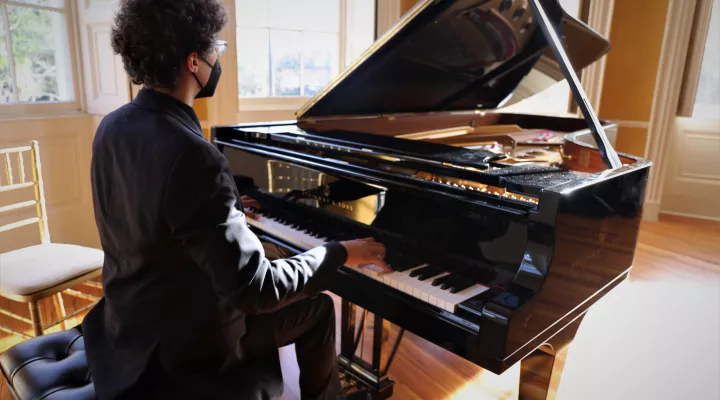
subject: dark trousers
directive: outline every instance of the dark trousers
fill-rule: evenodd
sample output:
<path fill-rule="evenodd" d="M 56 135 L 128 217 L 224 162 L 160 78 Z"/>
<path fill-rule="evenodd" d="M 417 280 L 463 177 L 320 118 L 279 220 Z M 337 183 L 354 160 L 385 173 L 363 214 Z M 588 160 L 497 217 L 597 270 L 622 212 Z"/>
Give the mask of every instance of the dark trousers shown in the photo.
<path fill-rule="evenodd" d="M 340 387 L 335 346 L 335 317 L 333 300 L 327 295 L 321 293 L 310 298 L 296 302 L 266 317 L 271 318 L 278 347 L 294 344 L 300 373 L 299 383 L 302 399 L 334 399 L 338 394 Z M 247 323 L 251 331 L 253 322 L 251 318 Z"/>
<path fill-rule="evenodd" d="M 294 344 L 300 373 L 299 383 L 302 399 L 335 399 L 340 389 L 335 341 L 336 335 L 336 325 L 334 305 L 332 298 L 325 294 L 321 293 L 289 305 L 271 314 L 258 316 L 248 317 L 247 323 L 249 340 L 258 340 L 250 336 L 259 335 L 271 335 L 273 332 L 257 332 L 252 328 L 255 323 L 262 327 L 273 326 L 277 347 Z M 279 247 L 267 243 L 263 243 L 267 259 L 290 258 L 293 254 Z M 270 324 L 265 321 L 259 319 L 272 319 Z"/>
<path fill-rule="evenodd" d="M 223 376 L 225 380 L 237 381 L 244 393 L 216 387 L 213 383 L 218 377 L 210 375 L 190 374 L 194 382 L 190 384 L 180 375 L 169 375 L 162 367 L 160 361 L 155 354 L 137 385 L 117 399 L 171 399 L 175 400 L 196 399 L 269 399 L 268 393 L 278 393 L 283 384 L 276 381 L 280 374 L 277 356 L 278 347 L 294 344 L 300 372 L 300 387 L 302 399 L 335 399 L 340 389 L 335 344 L 335 331 L 336 327 L 334 305 L 330 296 L 321 293 L 293 303 L 273 313 L 258 315 L 246 316 L 246 333 L 241 340 L 241 346 L 247 354 L 249 364 L 239 371 L 229 369 Z M 286 258 L 292 255 L 279 248 L 265 246 L 268 259 Z M 206 380 L 207 384 L 197 384 Z"/>

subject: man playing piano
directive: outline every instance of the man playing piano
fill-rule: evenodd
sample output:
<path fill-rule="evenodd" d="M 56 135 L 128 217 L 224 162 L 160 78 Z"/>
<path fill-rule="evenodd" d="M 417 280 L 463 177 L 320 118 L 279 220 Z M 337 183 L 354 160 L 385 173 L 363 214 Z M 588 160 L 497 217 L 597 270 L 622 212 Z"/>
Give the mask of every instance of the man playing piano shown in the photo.
<path fill-rule="evenodd" d="M 144 87 L 134 100 L 104 118 L 97 131 L 93 147 L 92 184 L 95 215 L 105 255 L 103 274 L 104 299 L 87 315 L 82 325 L 91 373 L 99 398 L 246 399 L 264 399 L 282 394 L 283 385 L 277 348 L 294 342 L 301 373 L 299 382 L 303 398 L 334 398 L 339 388 L 335 348 L 335 326 L 333 301 L 322 293 L 338 266 L 374 264 L 384 267 L 384 246 L 370 239 L 334 242 L 287 259 L 268 260 L 260 240 L 248 229 L 242 203 L 235 184 L 224 155 L 204 139 L 198 119 L 192 108 L 194 98 L 213 96 L 221 71 L 219 58 L 227 46 L 215 38 L 226 22 L 225 11 L 218 0 L 128 0 L 121 2 L 112 33 L 112 45 L 133 81 Z"/>

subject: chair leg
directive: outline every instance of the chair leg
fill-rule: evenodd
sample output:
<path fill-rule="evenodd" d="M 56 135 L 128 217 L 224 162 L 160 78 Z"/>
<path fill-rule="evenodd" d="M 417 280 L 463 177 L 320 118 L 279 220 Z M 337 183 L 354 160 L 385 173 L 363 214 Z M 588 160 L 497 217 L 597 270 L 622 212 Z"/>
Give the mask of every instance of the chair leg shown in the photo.
<path fill-rule="evenodd" d="M 66 317 L 66 313 L 62 296 L 62 293 L 57 293 L 57 295 L 53 297 L 53 301 L 56 314 L 58 319 Z M 62 330 L 68 330 L 67 324 L 67 320 L 64 320 L 61 324 Z"/>
<path fill-rule="evenodd" d="M 32 323 L 35 337 L 43 335 L 43 331 L 42 322 L 39 311 L 39 305 L 38 301 L 31 301 L 29 304 L 29 309 Z"/>

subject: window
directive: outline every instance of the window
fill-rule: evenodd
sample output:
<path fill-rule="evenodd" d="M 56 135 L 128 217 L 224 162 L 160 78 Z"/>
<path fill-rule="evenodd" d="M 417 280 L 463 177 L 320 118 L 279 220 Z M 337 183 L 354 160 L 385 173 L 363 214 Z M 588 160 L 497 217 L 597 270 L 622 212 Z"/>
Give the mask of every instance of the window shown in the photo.
<path fill-rule="evenodd" d="M 68 3 L 64 0 L 0 0 L 0 113 L 6 106 L 65 102 L 75 106 L 75 87 L 73 81 L 73 69 L 68 24 Z"/>
<path fill-rule="evenodd" d="M 242 107 L 256 99 L 280 98 L 300 100 L 291 106 L 297 106 L 316 94 L 346 66 L 374 41 L 375 2 L 371 0 L 236 0 L 236 7 L 238 74 L 238 89 Z M 278 101 L 270 101 L 276 106 Z"/>
<path fill-rule="evenodd" d="M 705 43 L 703 56 L 698 84 L 694 103 L 692 117 L 695 118 L 720 119 L 720 9 L 718 5 L 719 1 L 715 0 L 712 5 L 712 10 Z"/>

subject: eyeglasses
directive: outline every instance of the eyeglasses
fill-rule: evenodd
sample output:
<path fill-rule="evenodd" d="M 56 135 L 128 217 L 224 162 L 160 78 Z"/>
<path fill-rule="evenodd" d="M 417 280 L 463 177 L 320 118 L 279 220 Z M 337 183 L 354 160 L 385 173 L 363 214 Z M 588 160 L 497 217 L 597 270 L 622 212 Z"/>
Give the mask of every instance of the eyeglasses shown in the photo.
<path fill-rule="evenodd" d="M 228 45 L 227 41 L 220 40 L 216 40 L 214 49 L 215 49 L 216 54 L 219 56 L 223 56 L 227 50 Z"/>

